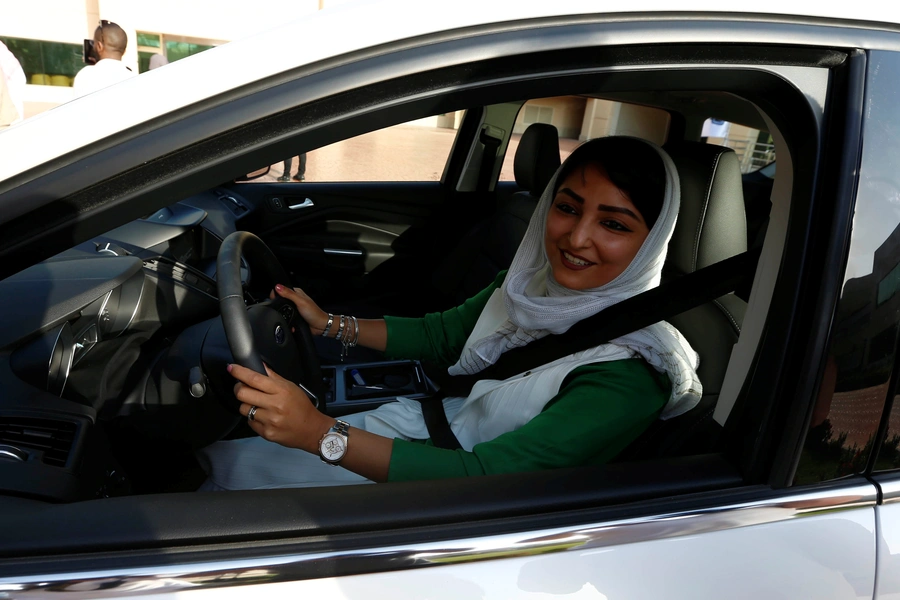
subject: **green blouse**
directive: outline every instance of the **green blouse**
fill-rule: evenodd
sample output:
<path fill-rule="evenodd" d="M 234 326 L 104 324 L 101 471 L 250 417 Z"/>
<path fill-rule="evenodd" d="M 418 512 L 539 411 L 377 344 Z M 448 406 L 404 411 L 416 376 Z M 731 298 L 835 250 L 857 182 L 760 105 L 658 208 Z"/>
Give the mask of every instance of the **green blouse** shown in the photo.
<path fill-rule="evenodd" d="M 408 441 L 395 439 L 389 468 L 389 481 L 420 480 L 530 471 L 604 463 L 613 458 L 653 422 L 669 398 L 670 385 L 667 377 L 655 371 L 640 358 L 597 363 L 578 367 L 568 374 L 558 392 L 537 416 L 520 428 L 474 446 L 471 452 L 436 448 L 427 440 Z M 458 307 L 439 313 L 431 313 L 422 318 L 385 317 L 387 328 L 387 355 L 392 358 L 419 359 L 447 366 L 455 363 L 484 306 L 506 276 L 504 270 L 490 286 Z"/>

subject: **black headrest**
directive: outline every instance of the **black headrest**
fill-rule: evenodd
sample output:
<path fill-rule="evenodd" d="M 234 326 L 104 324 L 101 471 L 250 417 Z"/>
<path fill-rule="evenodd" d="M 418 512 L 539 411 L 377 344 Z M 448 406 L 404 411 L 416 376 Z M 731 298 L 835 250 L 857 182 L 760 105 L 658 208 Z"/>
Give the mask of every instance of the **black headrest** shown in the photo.
<path fill-rule="evenodd" d="M 521 136 L 514 160 L 514 171 L 516 183 L 519 187 L 528 191 L 533 195 L 540 196 L 560 165 L 559 137 L 556 127 L 550 124 L 538 123 L 532 123 Z"/>
<path fill-rule="evenodd" d="M 681 183 L 681 205 L 675 230 L 668 249 L 667 263 L 682 273 L 688 273 L 746 251 L 747 247 L 746 221 L 739 161 L 733 149 L 720 146 L 696 142 L 685 142 L 665 148 L 677 167 Z"/>

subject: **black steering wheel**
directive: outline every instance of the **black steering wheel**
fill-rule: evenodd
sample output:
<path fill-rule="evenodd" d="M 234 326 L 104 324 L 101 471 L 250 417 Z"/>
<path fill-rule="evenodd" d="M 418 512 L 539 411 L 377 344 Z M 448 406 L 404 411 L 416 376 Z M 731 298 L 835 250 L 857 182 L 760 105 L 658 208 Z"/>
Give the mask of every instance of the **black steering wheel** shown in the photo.
<path fill-rule="evenodd" d="M 253 273 L 272 289 L 276 283 L 291 287 L 290 278 L 271 251 L 260 238 L 248 232 L 235 232 L 226 237 L 219 250 L 217 260 L 217 283 L 221 316 L 227 342 L 236 363 L 265 375 L 264 362 L 281 376 L 300 385 L 319 409 L 324 411 L 325 403 L 324 388 L 320 364 L 309 327 L 297 310 L 293 303 L 277 296 L 274 300 L 267 299 L 251 306 L 246 306 L 241 274 L 241 255 L 245 258 Z"/>

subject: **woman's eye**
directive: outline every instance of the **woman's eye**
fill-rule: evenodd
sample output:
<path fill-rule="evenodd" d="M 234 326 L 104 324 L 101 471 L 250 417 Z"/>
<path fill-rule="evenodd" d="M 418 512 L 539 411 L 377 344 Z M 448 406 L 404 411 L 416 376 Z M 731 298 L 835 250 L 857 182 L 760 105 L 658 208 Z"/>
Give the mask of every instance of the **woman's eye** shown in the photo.
<path fill-rule="evenodd" d="M 607 227 L 616 231 L 622 231 L 624 232 L 631 231 L 630 229 L 619 222 L 614 220 L 605 220 L 600 223 Z"/>
<path fill-rule="evenodd" d="M 576 209 L 568 203 L 560 202 L 555 205 L 558 210 L 567 214 L 577 214 Z"/>

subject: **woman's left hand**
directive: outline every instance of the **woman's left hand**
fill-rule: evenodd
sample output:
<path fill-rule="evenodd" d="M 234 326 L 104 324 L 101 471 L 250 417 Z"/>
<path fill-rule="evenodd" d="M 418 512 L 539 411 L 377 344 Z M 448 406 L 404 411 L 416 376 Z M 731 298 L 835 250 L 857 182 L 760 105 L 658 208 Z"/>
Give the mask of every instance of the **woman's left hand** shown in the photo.
<path fill-rule="evenodd" d="M 320 412 L 315 408 L 304 391 L 297 385 L 274 372 L 266 365 L 267 377 L 235 363 L 228 367 L 229 371 L 238 381 L 234 389 L 235 396 L 241 402 L 240 413 L 248 418 L 250 427 L 265 439 L 289 447 L 302 449 L 312 453 L 317 453 L 319 440 L 334 424 L 334 420 Z M 255 406 L 252 420 L 247 416 Z"/>

